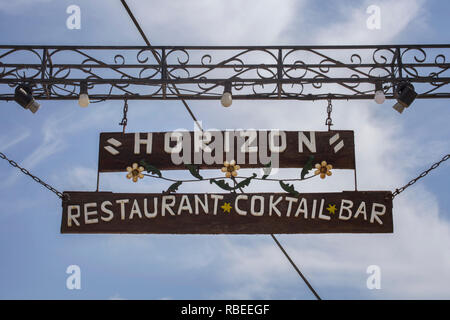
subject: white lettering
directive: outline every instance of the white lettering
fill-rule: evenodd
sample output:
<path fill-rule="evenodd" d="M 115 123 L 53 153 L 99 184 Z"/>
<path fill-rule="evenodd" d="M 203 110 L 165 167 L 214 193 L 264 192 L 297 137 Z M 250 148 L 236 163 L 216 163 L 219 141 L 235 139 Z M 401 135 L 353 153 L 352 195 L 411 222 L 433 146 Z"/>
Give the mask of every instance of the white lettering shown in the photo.
<path fill-rule="evenodd" d="M 143 139 L 140 138 L 140 133 L 135 133 L 135 137 L 134 154 L 140 154 L 141 145 L 146 145 L 146 154 L 151 154 L 152 150 L 152 133 L 146 133 L 147 137 Z"/>
<path fill-rule="evenodd" d="M 240 194 L 242 195 L 238 195 L 235 200 L 235 209 L 238 214 L 243 216 L 247 215 L 247 212 L 243 210 L 240 209 L 238 205 L 239 200 L 248 200 L 248 196 L 246 195 L 244 195 Z"/>
<path fill-rule="evenodd" d="M 350 210 L 353 206 L 353 202 L 350 200 L 342 199 L 339 213 L 339 219 L 344 220 L 349 220 L 352 216 L 352 211 Z M 343 215 L 344 209 L 347 213 L 347 215 L 345 216 Z"/>
<path fill-rule="evenodd" d="M 95 203 L 88 203 L 84 204 L 84 210 L 85 224 L 93 224 L 98 223 L 98 219 L 97 218 L 91 219 L 88 218 L 90 217 L 88 216 L 97 214 L 97 210 L 93 211 L 89 211 L 89 208 L 95 208 L 97 207 L 97 203 L 93 202 Z"/>

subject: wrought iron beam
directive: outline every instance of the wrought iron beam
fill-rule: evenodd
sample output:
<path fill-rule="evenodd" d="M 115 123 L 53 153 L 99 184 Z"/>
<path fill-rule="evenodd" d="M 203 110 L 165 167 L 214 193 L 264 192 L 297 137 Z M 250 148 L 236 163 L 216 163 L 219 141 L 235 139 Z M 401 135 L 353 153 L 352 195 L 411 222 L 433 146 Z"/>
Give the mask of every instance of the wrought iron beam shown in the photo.
<path fill-rule="evenodd" d="M 120 100 L 126 98 L 130 100 L 157 100 L 161 99 L 208 100 L 220 99 L 225 81 L 232 82 L 233 99 L 260 99 L 308 100 L 333 99 L 338 100 L 373 99 L 375 82 L 382 81 L 387 99 L 394 98 L 394 88 L 399 82 L 408 81 L 415 86 L 419 98 L 450 98 L 450 62 L 450 44 L 430 45 L 294 46 L 94 46 L 50 46 L 0 45 L 0 100 L 12 100 L 14 96 L 14 87 L 21 82 L 33 85 L 35 99 L 62 100 L 77 100 L 81 81 L 87 81 L 91 100 Z"/>

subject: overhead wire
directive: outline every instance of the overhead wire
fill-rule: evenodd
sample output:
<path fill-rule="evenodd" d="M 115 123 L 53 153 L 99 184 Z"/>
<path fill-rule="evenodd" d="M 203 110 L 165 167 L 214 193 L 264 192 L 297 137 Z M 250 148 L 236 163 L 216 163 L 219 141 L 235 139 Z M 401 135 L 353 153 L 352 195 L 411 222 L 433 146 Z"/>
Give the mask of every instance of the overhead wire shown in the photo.
<path fill-rule="evenodd" d="M 141 35 L 145 43 L 149 46 L 154 57 L 159 64 L 161 64 L 161 59 L 153 48 L 149 40 L 143 31 L 131 10 L 125 0 L 121 0 L 121 2 L 131 19 Z M 180 99 L 186 109 L 200 130 L 204 131 L 200 123 L 185 100 L 184 99 Z M 178 95 L 180 95 L 179 91 L 175 85 L 173 85 L 173 87 Z"/>
<path fill-rule="evenodd" d="M 281 250 L 295 269 L 306 284 L 318 300 L 320 300 L 320 297 L 298 268 L 277 239 L 272 233 L 271 236 Z M 151 44 L 132 12 L 127 4 L 125 0 L 121 0 L 121 2 L 130 17 L 144 40 L 149 47 L 151 47 Z M 181 99 L 182 102 L 186 109 L 201 131 L 203 131 L 203 129 L 195 116 L 185 100 Z M 156 60 L 161 63 L 159 58 L 155 51 L 152 48 L 151 50 Z M 179 96 L 179 91 L 174 84 L 173 87 Z"/>

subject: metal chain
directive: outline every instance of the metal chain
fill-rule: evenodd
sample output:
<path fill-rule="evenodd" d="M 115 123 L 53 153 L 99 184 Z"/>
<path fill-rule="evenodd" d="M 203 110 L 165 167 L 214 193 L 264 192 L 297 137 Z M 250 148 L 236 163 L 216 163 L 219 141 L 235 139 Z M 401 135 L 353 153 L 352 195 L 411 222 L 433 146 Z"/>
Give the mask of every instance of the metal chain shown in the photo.
<path fill-rule="evenodd" d="M 122 126 L 123 126 L 123 133 L 125 133 L 125 129 L 127 124 L 127 121 L 128 103 L 126 98 L 124 101 L 123 114 L 123 116 L 122 121 L 118 124 Z"/>
<path fill-rule="evenodd" d="M 332 110 L 332 103 L 330 98 L 328 99 L 327 114 L 327 118 L 325 124 L 326 125 L 328 126 L 328 131 L 332 130 L 331 129 L 332 124 L 333 125 L 331 116 Z"/>
<path fill-rule="evenodd" d="M 450 158 L 450 154 L 447 154 L 439 161 L 433 164 L 430 168 L 423 172 L 417 177 L 408 182 L 407 184 L 400 188 L 398 188 L 393 192 L 392 197 L 393 198 L 405 190 L 405 189 L 414 184 L 419 180 L 424 177 L 431 171 L 435 169 L 443 162 L 449 159 Z"/>
<path fill-rule="evenodd" d="M 0 158 L 1 158 L 9 162 L 10 165 L 14 167 L 19 169 L 21 172 L 30 177 L 35 181 L 57 195 L 60 199 L 64 199 L 64 198 L 68 199 L 68 195 L 65 195 L 50 185 L 46 183 L 39 178 L 30 173 L 28 170 L 20 166 L 14 161 L 7 158 L 7 156 L 0 152 Z"/>

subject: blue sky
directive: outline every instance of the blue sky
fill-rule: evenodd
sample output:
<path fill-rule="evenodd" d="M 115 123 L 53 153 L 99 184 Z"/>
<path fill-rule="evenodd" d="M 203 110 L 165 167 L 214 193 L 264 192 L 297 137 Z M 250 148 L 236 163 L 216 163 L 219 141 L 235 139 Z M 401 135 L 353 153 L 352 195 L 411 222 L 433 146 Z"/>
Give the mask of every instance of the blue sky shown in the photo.
<path fill-rule="evenodd" d="M 269 236 L 93 235 L 60 235 L 61 204 L 58 198 L 2 161 L 0 167 L 0 298 L 51 299 L 203 299 L 216 298 L 309 299 L 313 297 Z M 169 45 L 388 44 L 449 43 L 448 1 L 403 0 L 397 1 L 323 1 L 304 0 L 268 1 L 146 1 L 128 0 L 129 4 L 153 45 Z M 394 235 L 282 235 L 279 239 L 321 296 L 326 299 L 450 298 L 450 200 L 448 196 L 450 166 L 445 162 L 440 168 L 396 198 L 394 204 Z M 0 150 L 60 190 L 95 190 L 98 134 L 105 131 L 119 131 L 123 103 L 116 101 L 102 102 L 81 110 L 75 101 L 42 101 L 42 108 L 34 115 L 12 102 L 0 102 Z M 446 100 L 418 100 L 400 116 L 391 107 L 391 100 L 380 106 L 371 101 L 335 102 L 333 116 L 336 129 L 355 130 L 359 189 L 364 190 L 392 190 L 402 185 L 450 151 L 450 110 Z M 0 0 L 0 44 L 144 45 L 143 41 L 119 1 Z M 190 106 L 206 128 L 277 128 L 287 130 L 324 130 L 326 102 L 250 101 L 235 101 L 230 109 L 221 108 L 219 101 L 192 101 Z M 127 131 L 166 131 L 182 128 L 193 129 L 192 121 L 179 101 L 131 101 Z M 169 187 L 164 183 L 146 178 L 137 185 L 125 179 L 123 174 L 106 174 L 101 176 L 101 189 L 119 192 L 159 192 Z M 353 186 L 352 173 L 336 171 L 332 178 L 297 187 L 309 192 L 350 190 Z M 66 267 L 72 264 L 79 265 L 82 273 L 82 290 L 66 290 Z M 371 4 L 381 6 L 381 30 L 367 30 L 365 9 Z M 82 17 L 81 30 L 68 30 L 66 8 L 72 4 L 80 5 Z M 381 290 L 368 290 L 366 268 L 373 264 L 379 265 L 382 273 Z M 196 186 L 182 186 L 179 192 L 219 192 L 206 183 Z M 280 191 L 272 185 L 252 186 L 249 191 Z M 170 172 L 172 176 L 185 177 L 184 173 Z"/>

